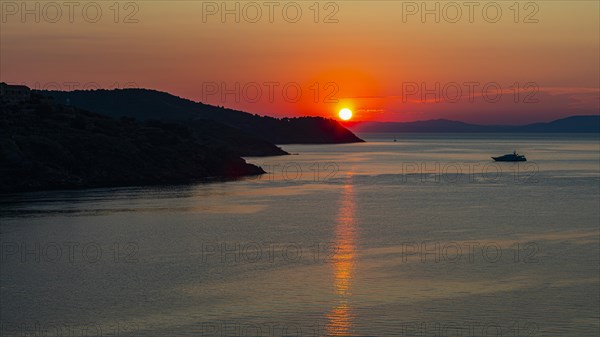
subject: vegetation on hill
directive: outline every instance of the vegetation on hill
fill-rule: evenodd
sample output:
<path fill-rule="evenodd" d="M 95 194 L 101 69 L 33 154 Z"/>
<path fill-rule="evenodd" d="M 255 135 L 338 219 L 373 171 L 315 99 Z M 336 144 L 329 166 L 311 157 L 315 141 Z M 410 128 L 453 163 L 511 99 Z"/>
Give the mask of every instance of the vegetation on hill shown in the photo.
<path fill-rule="evenodd" d="M 113 90 L 83 90 L 66 92 L 62 91 L 43 91 L 42 93 L 53 97 L 59 102 L 114 117 L 131 117 L 141 120 L 148 120 L 152 119 L 164 121 L 189 123 L 194 120 L 211 120 L 239 130 L 247 134 L 275 144 L 284 144 L 301 143 L 306 144 L 363 142 L 363 141 L 335 120 L 319 117 L 275 118 L 267 116 L 262 116 L 216 106 L 195 102 L 163 92 L 145 89 L 117 89 Z"/>
<path fill-rule="evenodd" d="M 261 168 L 247 163 L 239 155 L 239 151 L 232 151 L 237 146 L 243 147 L 244 138 L 239 138 L 237 130 L 205 122 L 195 129 L 179 124 L 173 124 L 157 121 L 136 122 L 132 117 L 116 119 L 55 103 L 50 99 L 34 94 L 30 101 L 17 103 L 0 102 L 0 191 L 4 192 L 49 189 L 157 184 L 186 183 L 212 177 L 224 177 L 228 178 L 265 173 Z M 261 140 L 267 152 L 273 151 L 273 145 Z M 253 149 L 249 147 L 246 152 L 262 152 L 260 148 Z M 275 147 L 280 154 L 285 152 Z"/>

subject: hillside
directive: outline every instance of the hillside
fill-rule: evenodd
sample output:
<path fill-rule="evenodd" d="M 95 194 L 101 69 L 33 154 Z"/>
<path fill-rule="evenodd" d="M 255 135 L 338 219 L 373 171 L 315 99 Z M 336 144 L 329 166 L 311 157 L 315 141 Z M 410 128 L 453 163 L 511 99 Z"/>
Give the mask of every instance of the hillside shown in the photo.
<path fill-rule="evenodd" d="M 546 123 L 536 123 L 520 127 L 520 131 L 525 132 L 548 132 L 559 133 L 563 132 L 574 133 L 600 133 L 600 116 L 572 116 Z"/>
<path fill-rule="evenodd" d="M 145 89 L 114 89 L 116 90 L 54 91 L 41 91 L 42 94 L 54 97 L 57 102 L 74 106 L 97 113 L 115 117 L 131 117 L 140 120 L 155 120 L 187 123 L 197 120 L 211 120 L 240 130 L 252 136 L 257 137 L 274 144 L 283 144 L 302 143 L 306 144 L 362 142 L 363 141 L 336 121 L 320 117 L 277 118 L 255 115 L 244 112 L 191 101 L 163 92 Z"/>
<path fill-rule="evenodd" d="M 515 133 L 596 133 L 600 133 L 600 116 L 573 116 L 545 123 L 538 123 L 520 126 L 504 125 L 479 125 L 447 120 L 434 120 L 411 122 L 354 122 L 350 128 L 356 132 L 371 132 L 375 133 L 380 132 L 384 133 L 389 132 L 413 132 L 417 133 L 422 132 L 446 132 L 450 133 L 454 132 L 463 133 L 473 132 L 480 133 L 496 133 L 500 132 Z"/>
<path fill-rule="evenodd" d="M 115 119 L 75 108 L 62 106 L 35 94 L 30 101 L 14 104 L 0 103 L 0 191 L 5 192 L 50 189 L 158 184 L 187 183 L 211 177 L 231 178 L 248 175 L 265 173 L 261 168 L 247 163 L 236 153 L 229 150 L 233 145 L 223 137 L 216 141 L 209 132 L 202 137 L 183 125 L 158 122 L 139 123 L 130 118 Z M 213 130 L 208 123 L 201 123 L 208 130 Z M 235 138 L 235 133 L 228 136 Z"/>

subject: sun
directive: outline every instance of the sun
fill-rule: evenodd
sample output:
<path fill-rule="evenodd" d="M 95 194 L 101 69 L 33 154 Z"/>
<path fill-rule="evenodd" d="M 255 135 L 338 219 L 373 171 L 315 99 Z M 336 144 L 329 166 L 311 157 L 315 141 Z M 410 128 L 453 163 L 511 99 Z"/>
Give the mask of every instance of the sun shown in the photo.
<path fill-rule="evenodd" d="M 353 115 L 353 113 L 350 109 L 346 108 L 343 109 L 339 111 L 339 116 L 341 120 L 347 121 L 351 119 Z"/>

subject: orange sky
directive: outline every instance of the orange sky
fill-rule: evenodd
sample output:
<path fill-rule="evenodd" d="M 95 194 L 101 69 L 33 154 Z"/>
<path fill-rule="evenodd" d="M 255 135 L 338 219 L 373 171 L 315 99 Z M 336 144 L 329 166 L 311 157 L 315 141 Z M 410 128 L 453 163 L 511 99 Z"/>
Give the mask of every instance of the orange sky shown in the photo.
<path fill-rule="evenodd" d="M 349 107 L 355 112 L 354 120 L 406 121 L 445 118 L 481 123 L 523 123 L 553 119 L 576 114 L 598 114 L 600 100 L 600 42 L 599 4 L 595 1 L 524 1 L 516 8 L 513 1 L 480 2 L 479 6 L 469 7 L 463 2 L 426 2 L 429 9 L 439 6 L 439 24 L 435 14 L 427 14 L 423 21 L 421 1 L 319 1 L 318 13 L 314 1 L 279 2 L 271 7 L 271 2 L 227 2 L 227 8 L 233 10 L 223 18 L 222 2 L 192 1 L 157 1 L 119 2 L 118 11 L 113 1 L 77 2 L 71 12 L 62 2 L 2 1 L 0 11 L 0 81 L 47 88 L 142 87 L 166 91 L 195 100 L 275 116 L 321 115 L 335 117 L 340 108 Z"/>

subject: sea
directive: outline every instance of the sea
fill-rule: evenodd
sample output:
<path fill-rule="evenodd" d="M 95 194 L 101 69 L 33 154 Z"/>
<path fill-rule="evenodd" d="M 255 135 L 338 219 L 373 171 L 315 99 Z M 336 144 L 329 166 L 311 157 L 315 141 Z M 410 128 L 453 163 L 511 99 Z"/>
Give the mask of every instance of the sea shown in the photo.
<path fill-rule="evenodd" d="M 268 174 L 229 181 L 218 180 L 186 185 L 50 191 L 0 195 L 0 336 L 22 337 L 97 337 L 278 336 L 569 336 L 600 336 L 600 143 L 599 134 L 360 134 L 365 143 L 326 145 L 282 145 L 290 156 L 245 158 L 249 162 L 261 166 Z M 527 162 L 501 163 L 490 158 L 515 151 L 527 157 Z"/>

